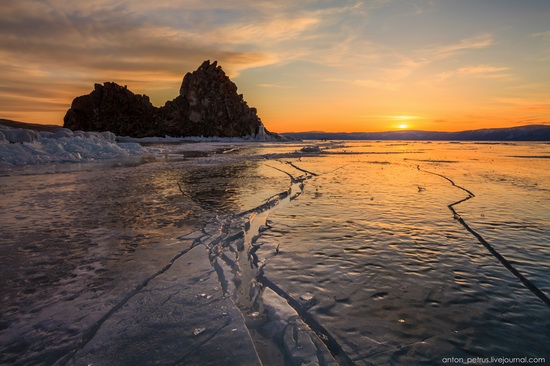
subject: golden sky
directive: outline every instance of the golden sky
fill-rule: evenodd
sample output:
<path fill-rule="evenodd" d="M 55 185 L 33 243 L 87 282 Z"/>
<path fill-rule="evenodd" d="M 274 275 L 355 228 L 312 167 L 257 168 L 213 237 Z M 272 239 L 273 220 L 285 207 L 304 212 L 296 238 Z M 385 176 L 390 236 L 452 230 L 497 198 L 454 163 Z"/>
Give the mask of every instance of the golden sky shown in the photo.
<path fill-rule="evenodd" d="M 384 131 L 402 128 L 447 131 L 550 123 L 550 1 L 542 0 L 277 0 L 237 0 L 233 1 L 201 0 L 95 0 L 85 1 L 51 0 L 35 1 L 3 0 L 0 5 L 0 118 L 39 123 L 60 124 L 74 97 L 90 93 L 95 82 L 115 81 L 136 93 L 149 95 L 157 107 L 176 97 L 184 74 L 195 69 L 205 60 L 217 60 L 236 84 L 250 106 L 256 107 L 267 129 L 277 132 L 304 131 Z"/>

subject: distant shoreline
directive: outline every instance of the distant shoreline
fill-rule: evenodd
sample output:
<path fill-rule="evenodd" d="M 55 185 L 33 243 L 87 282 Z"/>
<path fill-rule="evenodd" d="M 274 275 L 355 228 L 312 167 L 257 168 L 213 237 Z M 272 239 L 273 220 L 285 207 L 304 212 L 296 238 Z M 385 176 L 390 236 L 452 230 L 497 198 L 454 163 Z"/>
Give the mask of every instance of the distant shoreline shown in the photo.
<path fill-rule="evenodd" d="M 281 135 L 300 140 L 375 140 L 410 141 L 500 141 L 540 141 L 538 142 L 550 141 L 550 125 L 525 125 L 517 127 L 482 129 L 453 132 L 427 131 L 417 130 L 406 130 L 379 132 L 323 132 L 319 131 L 307 132 L 296 132 L 282 133 Z"/>
<path fill-rule="evenodd" d="M 63 126 L 57 125 L 41 124 L 31 123 L 16 121 L 5 119 L 0 119 L 0 125 L 3 125 L 8 127 L 15 128 L 30 129 L 38 131 L 48 131 L 50 132 L 58 128 L 60 128 Z"/>
<path fill-rule="evenodd" d="M 396 141 L 485 141 L 489 142 L 493 141 L 527 141 L 550 142 L 550 125 L 526 125 L 517 127 L 505 128 L 481 129 L 455 132 L 426 131 L 418 130 L 406 130 L 379 132 L 325 132 L 321 131 L 303 132 L 288 132 L 278 134 L 297 140 L 369 140 Z M 15 128 L 30 129 L 38 131 L 51 131 L 64 127 L 59 125 L 47 125 L 16 121 L 5 119 L 0 119 L 0 124 L 8 127 Z"/>

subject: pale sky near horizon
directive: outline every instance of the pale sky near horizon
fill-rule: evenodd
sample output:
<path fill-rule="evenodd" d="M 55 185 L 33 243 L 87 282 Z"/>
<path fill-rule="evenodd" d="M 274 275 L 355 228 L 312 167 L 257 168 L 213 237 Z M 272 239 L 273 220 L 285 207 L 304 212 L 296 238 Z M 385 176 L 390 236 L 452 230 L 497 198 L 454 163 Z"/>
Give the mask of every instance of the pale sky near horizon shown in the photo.
<path fill-rule="evenodd" d="M 86 2 L 63 0 L 3 0 L 0 7 L 0 118 L 30 122 L 60 124 L 74 97 L 91 92 L 95 82 L 115 81 L 136 93 L 149 95 L 157 107 L 176 97 L 184 74 L 195 69 L 206 59 L 217 61 L 236 84 L 250 106 L 256 107 L 267 129 L 277 132 L 321 130 L 328 131 L 382 131 L 403 128 L 449 131 L 550 123 L 550 0 L 282 0 L 278 1 L 158 0 L 91 0 Z"/>

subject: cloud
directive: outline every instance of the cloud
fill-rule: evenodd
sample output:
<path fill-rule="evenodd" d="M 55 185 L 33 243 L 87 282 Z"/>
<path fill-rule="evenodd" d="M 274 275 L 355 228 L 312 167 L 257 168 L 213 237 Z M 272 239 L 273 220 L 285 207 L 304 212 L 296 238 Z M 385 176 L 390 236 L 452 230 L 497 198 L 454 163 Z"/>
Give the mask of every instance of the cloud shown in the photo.
<path fill-rule="evenodd" d="M 541 38 L 547 41 L 550 41 L 550 30 L 548 31 L 547 31 L 535 33 L 530 34 L 529 36 L 533 38 Z"/>
<path fill-rule="evenodd" d="M 379 44 L 365 37 L 365 32 L 343 26 L 338 34 L 338 38 L 333 44 L 329 50 L 318 50 L 317 53 L 309 54 L 313 60 L 320 60 L 323 65 L 349 72 L 353 71 L 358 77 L 346 77 L 342 76 L 326 77 L 323 81 L 340 82 L 372 89 L 390 91 L 398 91 L 409 82 L 426 84 L 431 78 L 423 78 L 420 82 L 414 78 L 414 74 L 421 69 L 427 69 L 434 64 L 447 61 L 452 56 L 470 51 L 489 47 L 495 43 L 491 34 L 485 33 L 446 44 L 433 45 L 409 51 L 396 47 L 392 47 L 388 44 Z M 511 78 L 510 74 L 505 72 L 508 68 L 483 65 L 462 68 L 437 75 L 435 82 L 454 77 L 473 77 L 502 79 Z M 429 9 L 435 5 L 430 1 L 419 3 Z"/>
<path fill-rule="evenodd" d="M 460 52 L 468 50 L 483 49 L 491 46 L 495 44 L 493 35 L 487 33 L 464 39 L 463 39 L 458 42 L 446 45 L 433 45 L 426 48 L 421 52 L 430 58 L 445 58 L 453 55 Z"/>
<path fill-rule="evenodd" d="M 114 81 L 127 86 L 134 92 L 148 94 L 155 105 L 164 102 L 171 93 L 175 96 L 185 73 L 194 70 L 206 59 L 218 60 L 230 77 L 241 76 L 247 87 L 300 89 L 300 82 L 316 88 L 318 81 L 340 82 L 342 93 L 349 85 L 352 92 L 375 97 L 387 95 L 376 91 L 404 92 L 434 85 L 437 81 L 463 78 L 512 79 L 512 70 L 501 65 L 490 65 L 493 54 L 477 52 L 497 45 L 494 34 L 483 33 L 485 29 L 498 29 L 485 24 L 461 30 L 452 27 L 434 28 L 435 24 L 440 26 L 445 5 L 437 0 L 307 0 L 299 2 L 292 0 L 244 0 L 220 1 L 188 0 L 95 0 L 86 2 L 63 0 L 3 0 L 0 15 L 0 110 L 11 113 L 17 110 L 58 110 L 58 123 L 74 97 L 89 92 L 95 82 Z M 246 70 L 270 65 L 268 71 L 273 74 L 261 81 L 244 79 L 258 74 Z M 550 31 L 533 33 L 526 41 L 539 44 L 545 50 Z M 537 77 L 534 89 L 545 90 L 546 80 Z M 509 62 L 521 77 L 521 65 L 513 58 Z M 418 29 L 418 35 L 403 34 L 406 29 Z M 471 58 L 483 55 L 482 61 Z M 431 29 L 442 29 L 434 34 Z"/>
<path fill-rule="evenodd" d="M 5 0 L 0 12 L 0 56 L 14 64 L 22 62 L 59 70 L 87 70 L 91 77 L 98 75 L 139 72 L 161 74 L 180 79 L 183 71 L 192 70 L 205 59 L 217 59 L 233 77 L 247 68 L 283 63 L 308 57 L 311 44 L 327 37 L 317 29 L 321 23 L 329 22 L 331 16 L 360 9 L 362 3 L 355 1 L 329 4 L 321 9 L 309 9 L 292 1 L 254 1 L 208 2 L 193 0 L 158 0 L 154 2 L 139 0 L 116 2 L 101 0 L 85 3 L 66 0 L 53 0 L 38 2 L 24 2 L 13 0 Z M 343 44 L 335 39 L 333 44 Z"/>
<path fill-rule="evenodd" d="M 505 67 L 497 67 L 486 65 L 477 65 L 479 66 L 475 66 L 459 68 L 456 72 L 461 75 L 472 75 L 489 74 L 493 74 L 497 72 L 506 71 L 510 69 L 511 68 Z"/>
<path fill-rule="evenodd" d="M 422 15 L 427 13 L 431 13 L 433 11 L 437 4 L 437 0 L 418 0 L 414 2 L 412 2 L 412 6 L 414 7 L 414 11 L 415 15 Z"/>
<path fill-rule="evenodd" d="M 298 14 L 286 17 L 284 13 L 269 17 L 272 11 L 287 11 L 293 6 L 290 1 L 273 2 L 261 1 L 253 3 L 238 0 L 230 3 L 187 0 L 172 1 L 158 0 L 154 2 L 139 0 L 120 2 L 101 0 L 86 3 L 64 0 L 30 1 L 4 0 L 0 12 L 0 77 L 2 84 L 0 91 L 0 110 L 9 111 L 16 105 L 24 109 L 34 109 L 50 103 L 52 107 L 66 109 L 74 96 L 82 94 L 96 82 L 111 81 L 129 85 L 135 92 L 147 93 L 173 85 L 175 96 L 184 73 L 193 70 L 205 59 L 218 59 L 230 77 L 234 77 L 244 69 L 277 63 L 282 58 L 267 47 L 260 46 L 291 40 L 317 24 L 317 19 Z M 37 101 L 36 93 L 49 94 L 51 98 Z M 60 89 L 75 93 L 69 96 Z M 156 96 L 150 94 L 154 102 Z M 23 107 L 26 99 L 28 106 Z"/>
<path fill-rule="evenodd" d="M 293 87 L 289 85 L 286 85 L 278 83 L 264 83 L 256 85 L 263 88 L 267 88 L 284 89 L 292 89 Z"/>
<path fill-rule="evenodd" d="M 387 82 L 369 79 L 357 79 L 352 81 L 353 84 L 370 88 L 390 91 L 394 91 L 398 90 L 399 86 L 398 84 L 390 82 Z"/>
<path fill-rule="evenodd" d="M 382 71 L 385 76 L 385 79 L 392 80 L 396 81 L 405 79 L 412 74 L 417 70 L 430 64 L 432 62 L 424 57 L 416 58 L 408 56 L 402 56 L 395 62 L 393 66 L 389 66 Z"/>
<path fill-rule="evenodd" d="M 524 117 L 520 117 L 516 124 L 520 125 L 535 124 L 542 124 L 546 125 L 550 124 L 546 119 L 540 117 L 534 116 L 522 116 Z"/>
<path fill-rule="evenodd" d="M 56 68 L 83 69 L 104 73 L 110 71 L 134 71 L 153 72 L 161 70 L 172 75 L 181 77 L 182 64 L 196 64 L 204 59 L 211 58 L 226 60 L 230 68 L 241 69 L 246 62 L 255 65 L 266 63 L 273 58 L 268 55 L 254 50 L 248 51 L 238 51 L 229 47 L 223 47 L 224 39 L 219 37 L 201 37 L 201 33 L 194 29 L 183 29 L 173 28 L 146 20 L 126 7 L 115 9 L 108 7 L 99 9 L 91 8 L 74 9 L 68 12 L 43 6 L 31 7 L 27 11 L 21 10 L 25 15 L 14 20 L 2 22 L 0 41 L 0 48 L 5 59 L 17 59 L 30 63 L 38 63 L 44 67 Z M 46 16 L 41 17 L 37 12 Z"/>
<path fill-rule="evenodd" d="M 175 94 L 185 72 L 193 70 L 205 59 L 218 60 L 232 79 L 248 68 L 289 63 L 300 59 L 334 67 L 359 63 L 376 57 L 371 43 L 361 39 L 353 27 L 347 25 L 348 19 L 363 20 L 370 10 L 386 4 L 388 0 L 377 0 L 366 3 L 357 0 L 298 3 L 294 1 L 238 0 L 227 2 L 194 0 L 141 0 L 123 1 L 97 0 L 89 2 L 77 2 L 66 0 L 23 1 L 4 0 L 0 13 L 0 60 L 4 66 L 0 71 L 4 87 L 0 92 L 0 110 L 8 110 L 4 96 L 16 95 L 33 103 L 33 88 L 29 85 L 23 88 L 17 85 L 19 80 L 33 80 L 36 86 L 50 90 L 72 84 L 70 90 L 78 93 L 87 90 L 94 82 L 113 81 L 127 85 L 136 92 L 149 94 L 153 102 L 157 101 L 154 92 L 172 84 Z M 9 71 L 18 65 L 26 65 L 15 73 Z M 335 27 L 342 30 L 337 32 L 325 28 Z M 70 104 L 71 98 L 64 101 Z"/>
<path fill-rule="evenodd" d="M 222 27 L 211 34 L 206 35 L 218 39 L 222 38 L 231 44 L 247 44 L 267 42 L 280 42 L 294 39 L 304 32 L 313 29 L 320 21 L 320 19 L 306 16 L 293 18 L 277 17 L 264 22 L 232 24 L 226 27 Z"/>
<path fill-rule="evenodd" d="M 494 101 L 498 103 L 510 106 L 516 108 L 527 110 L 533 110 L 550 112 L 550 99 L 538 99 L 516 98 L 495 98 Z"/>
<path fill-rule="evenodd" d="M 538 54 L 534 55 L 533 60 L 541 62 L 548 62 L 550 59 L 550 30 L 548 31 L 535 33 L 528 35 L 532 38 L 540 41 L 540 48 Z"/>
<path fill-rule="evenodd" d="M 402 81 L 412 75 L 418 70 L 425 68 L 438 62 L 442 62 L 459 53 L 463 53 L 472 50 L 487 48 L 495 44 L 493 40 L 493 36 L 489 34 L 482 34 L 477 36 L 463 39 L 459 41 L 445 45 L 433 45 L 411 52 L 403 53 L 399 50 L 386 50 L 380 58 L 385 64 L 378 69 L 378 73 L 390 84 L 396 86 Z M 511 76 L 509 74 L 497 73 L 497 71 L 504 71 L 508 68 L 501 68 L 497 69 L 490 66 L 480 65 L 481 66 L 467 67 L 437 75 L 439 81 L 453 77 L 460 77 L 473 76 L 489 78 L 506 78 Z"/>
<path fill-rule="evenodd" d="M 390 91 L 395 91 L 398 89 L 399 85 L 389 82 L 382 81 L 371 79 L 352 79 L 330 78 L 326 78 L 322 81 L 329 82 L 334 82 L 353 85 L 375 89 Z"/>
<path fill-rule="evenodd" d="M 446 80 L 452 78 L 466 78 L 471 77 L 476 78 L 499 79 L 510 79 L 511 74 L 507 73 L 502 73 L 511 69 L 507 67 L 498 67 L 487 65 L 476 65 L 478 66 L 473 66 L 458 68 L 458 69 L 441 73 L 436 77 L 440 81 Z"/>

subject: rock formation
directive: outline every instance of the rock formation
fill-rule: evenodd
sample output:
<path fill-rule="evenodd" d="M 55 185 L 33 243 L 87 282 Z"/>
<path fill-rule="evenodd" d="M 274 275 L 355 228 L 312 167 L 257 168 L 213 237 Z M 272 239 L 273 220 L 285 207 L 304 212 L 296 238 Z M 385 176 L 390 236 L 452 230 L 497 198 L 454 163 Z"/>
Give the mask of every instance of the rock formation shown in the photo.
<path fill-rule="evenodd" d="M 102 85 L 94 84 L 94 90 L 88 95 L 80 96 L 74 99 L 64 118 L 64 127 L 72 130 L 95 131 L 110 131 L 118 135 L 125 135 L 137 137 L 152 135 L 163 132 L 158 127 L 157 108 L 152 105 L 148 97 L 133 93 L 125 87 L 111 82 L 107 82 Z"/>
<path fill-rule="evenodd" d="M 94 90 L 89 94 L 75 98 L 64 118 L 64 127 L 74 130 L 95 131 L 110 131 L 118 135 L 135 137 L 158 136 L 196 136 L 241 137 L 245 136 L 276 137 L 276 135 L 265 130 L 255 108 L 250 108 L 244 100 L 242 94 L 237 94 L 237 87 L 226 75 L 217 62 L 205 61 L 196 71 L 186 74 L 181 85 L 179 96 L 159 108 L 152 105 L 148 96 L 135 94 L 126 88 L 114 83 L 95 84 Z"/>

